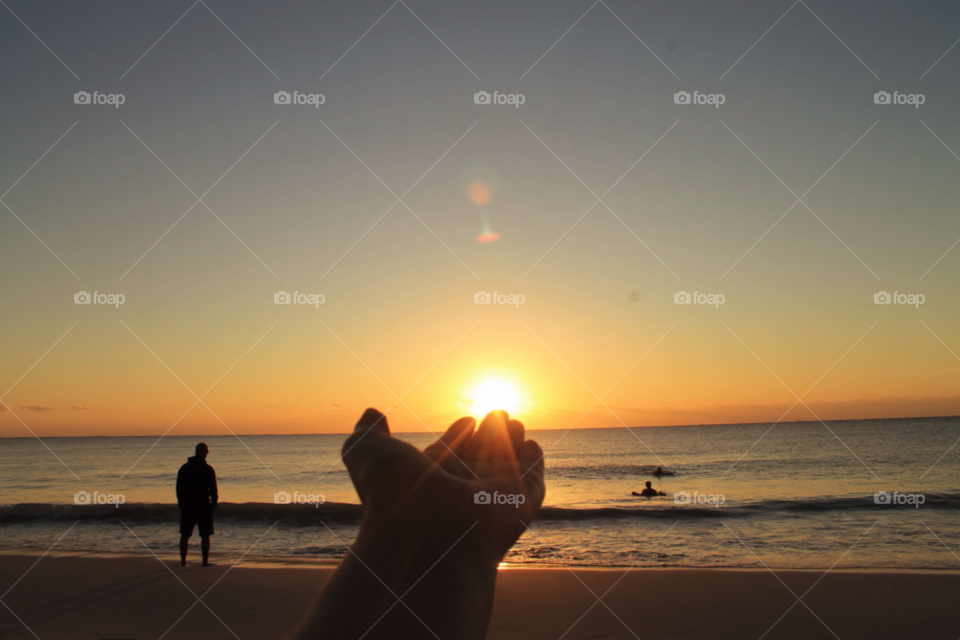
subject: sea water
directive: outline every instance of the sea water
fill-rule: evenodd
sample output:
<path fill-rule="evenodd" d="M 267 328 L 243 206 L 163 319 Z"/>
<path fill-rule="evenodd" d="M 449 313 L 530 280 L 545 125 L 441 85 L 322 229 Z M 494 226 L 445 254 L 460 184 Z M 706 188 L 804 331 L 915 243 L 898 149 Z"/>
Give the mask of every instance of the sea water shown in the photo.
<path fill-rule="evenodd" d="M 505 558 L 505 563 L 537 565 L 828 568 L 960 569 L 960 432 L 960 417 L 832 422 L 533 431 L 527 434 L 545 450 L 547 495 L 541 515 Z M 32 438 L 0 440 L 0 550 L 42 552 L 47 550 L 76 551 L 175 554 L 179 537 L 175 490 L 176 471 L 202 439 L 211 447 L 208 462 L 216 469 L 222 506 L 216 512 L 215 554 L 304 562 L 336 562 L 358 532 L 360 507 L 336 507 L 359 502 L 339 455 L 345 435 L 227 436 Z M 323 495 L 324 506 L 276 504 L 275 494 Z M 395 434 L 422 449 L 435 439 L 431 434 Z M 85 493 L 102 501 L 123 498 L 122 506 L 75 504 Z M 634 498 L 648 480 L 666 496 Z M 659 466 L 675 475 L 653 476 Z"/>

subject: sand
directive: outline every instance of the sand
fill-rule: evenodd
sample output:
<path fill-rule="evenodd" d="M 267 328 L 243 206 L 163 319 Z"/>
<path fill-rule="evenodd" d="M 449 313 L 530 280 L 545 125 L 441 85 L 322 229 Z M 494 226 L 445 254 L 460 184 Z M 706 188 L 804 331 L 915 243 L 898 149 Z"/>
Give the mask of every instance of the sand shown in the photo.
<path fill-rule="evenodd" d="M 659 639 L 752 638 L 813 640 L 818 638 L 863 639 L 939 638 L 956 640 L 960 635 L 960 572 L 834 572 L 802 571 L 732 570 L 688 569 L 579 569 L 501 569 L 489 639 Z M 288 637 L 333 570 L 329 567 L 246 563 L 231 569 L 229 561 L 206 569 L 194 564 L 182 569 L 172 557 L 162 563 L 152 556 L 50 555 L 37 562 L 39 556 L 0 554 L 0 614 L 0 639 L 18 638 L 115 640 L 172 638 L 274 640 Z M 788 588 L 800 596 L 819 580 L 799 604 Z"/>

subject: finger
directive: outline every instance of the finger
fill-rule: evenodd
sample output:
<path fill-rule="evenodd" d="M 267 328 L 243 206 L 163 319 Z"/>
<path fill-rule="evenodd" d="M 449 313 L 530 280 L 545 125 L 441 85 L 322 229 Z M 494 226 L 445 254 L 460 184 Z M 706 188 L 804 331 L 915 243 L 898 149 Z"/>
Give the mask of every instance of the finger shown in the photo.
<path fill-rule="evenodd" d="M 452 424 L 439 440 L 448 448 L 455 453 L 462 451 L 468 444 L 477 422 L 471 417 L 465 417 L 458 420 Z"/>
<path fill-rule="evenodd" d="M 519 449 L 518 462 L 522 472 L 526 472 L 543 474 L 544 464 L 544 454 L 541 448 L 537 442 L 533 440 L 524 441 Z"/>
<path fill-rule="evenodd" d="M 476 422 L 472 417 L 464 417 L 454 422 L 440 438 L 425 449 L 425 453 L 438 460 L 451 454 L 458 455 L 465 449 L 469 442 L 474 430 Z"/>
<path fill-rule="evenodd" d="M 519 449 L 518 462 L 522 479 L 527 488 L 531 505 L 537 508 L 542 504 L 545 494 L 545 484 L 544 475 L 545 471 L 544 454 L 538 443 L 532 440 L 526 440 Z"/>
<path fill-rule="evenodd" d="M 515 459 L 515 453 L 507 427 L 509 417 L 506 412 L 497 410 L 489 412 L 481 423 L 464 453 L 465 457 L 469 459 L 484 462 L 502 458 Z"/>
<path fill-rule="evenodd" d="M 525 431 L 524 426 L 520 421 L 514 420 L 508 420 L 507 425 L 507 430 L 515 457 L 519 458 L 520 451 L 524 441 Z"/>

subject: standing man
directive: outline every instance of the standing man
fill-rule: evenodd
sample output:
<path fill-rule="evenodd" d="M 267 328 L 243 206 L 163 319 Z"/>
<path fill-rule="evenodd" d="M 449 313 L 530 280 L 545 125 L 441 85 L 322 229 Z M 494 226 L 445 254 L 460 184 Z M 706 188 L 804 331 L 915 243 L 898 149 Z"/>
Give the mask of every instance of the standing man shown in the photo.
<path fill-rule="evenodd" d="M 202 562 L 203 566 L 209 566 L 210 536 L 214 534 L 212 513 L 218 502 L 218 494 L 215 470 L 205 462 L 209 450 L 205 443 L 196 444 L 195 456 L 189 458 L 178 472 L 176 488 L 178 506 L 181 508 L 180 543 L 181 566 L 185 566 L 189 540 L 196 524 L 201 540 Z"/>

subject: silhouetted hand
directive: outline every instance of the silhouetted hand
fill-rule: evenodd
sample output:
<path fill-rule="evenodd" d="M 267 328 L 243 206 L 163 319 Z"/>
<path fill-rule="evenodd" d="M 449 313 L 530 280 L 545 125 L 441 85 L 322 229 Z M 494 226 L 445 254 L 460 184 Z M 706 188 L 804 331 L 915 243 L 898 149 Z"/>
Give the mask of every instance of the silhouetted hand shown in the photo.
<path fill-rule="evenodd" d="M 492 606 L 497 564 L 538 513 L 545 494 L 543 453 L 535 441 L 524 441 L 524 426 L 501 411 L 491 412 L 476 430 L 473 418 L 460 419 L 435 443 L 422 452 L 406 442 L 391 437 L 385 415 L 368 408 L 343 446 L 343 459 L 364 507 L 363 523 L 352 549 L 324 590 L 315 613 L 298 634 L 298 638 L 399 638 L 484 638 Z"/>
<path fill-rule="evenodd" d="M 452 537 L 451 544 L 473 527 L 461 544 L 473 553 L 481 553 L 497 564 L 537 514 L 544 498 L 543 453 L 535 441 L 524 441 L 524 426 L 501 411 L 490 412 L 475 432 L 473 418 L 463 418 L 455 422 L 439 440 L 421 452 L 408 443 L 391 437 L 385 415 L 368 408 L 344 446 L 344 461 L 364 507 L 364 526 L 373 531 L 383 526 L 404 523 L 431 531 L 427 536 L 435 539 L 440 532 Z M 494 494 L 510 502 L 493 504 Z"/>

